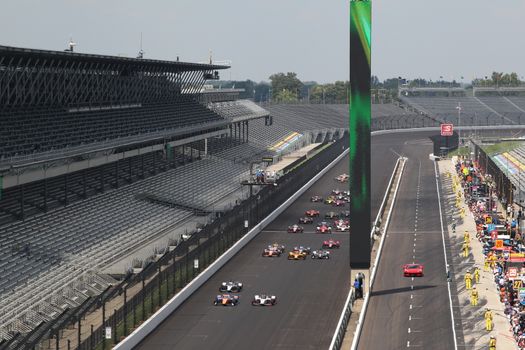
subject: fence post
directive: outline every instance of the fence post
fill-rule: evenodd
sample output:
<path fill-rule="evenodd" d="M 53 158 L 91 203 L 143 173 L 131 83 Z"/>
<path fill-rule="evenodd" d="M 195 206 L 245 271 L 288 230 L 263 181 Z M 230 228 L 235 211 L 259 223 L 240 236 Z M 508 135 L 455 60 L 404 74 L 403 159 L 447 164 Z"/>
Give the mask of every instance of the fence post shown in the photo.
<path fill-rule="evenodd" d="M 158 282 L 158 307 L 160 307 L 162 302 L 161 290 L 162 282 L 161 268 L 161 264 L 159 262 L 158 271 L 158 276 L 157 274 Z"/>
<path fill-rule="evenodd" d="M 90 339 L 90 349 L 92 350 L 94 347 L 94 343 L 93 345 L 94 341 L 93 336 L 94 332 L 94 328 L 93 324 L 91 324 Z"/>
<path fill-rule="evenodd" d="M 60 331 L 61 330 L 57 329 L 56 334 L 56 350 L 59 350 L 60 346 Z"/>
<path fill-rule="evenodd" d="M 128 332 L 127 331 L 127 289 L 128 288 L 124 287 L 123 296 L 124 294 L 124 308 L 123 306 L 124 312 L 124 318 L 123 322 L 124 326 L 124 336 L 127 336 Z"/>
<path fill-rule="evenodd" d="M 79 314 L 78 321 L 78 347 L 80 347 L 81 341 L 81 317 Z"/>
<path fill-rule="evenodd" d="M 102 326 L 104 334 L 102 340 L 102 346 L 103 350 L 105 350 L 106 346 L 105 328 L 106 328 L 105 306 L 105 302 L 106 301 L 102 300 Z"/>
<path fill-rule="evenodd" d="M 145 278 L 143 273 L 142 278 L 142 288 L 141 292 L 142 306 L 142 321 L 145 321 Z"/>
<path fill-rule="evenodd" d="M 114 309 L 113 318 L 113 343 L 116 344 L 117 342 L 117 311 L 118 310 Z"/>
<path fill-rule="evenodd" d="M 67 350 L 70 350 L 71 348 L 71 343 L 70 345 L 71 341 L 69 338 L 67 341 Z"/>

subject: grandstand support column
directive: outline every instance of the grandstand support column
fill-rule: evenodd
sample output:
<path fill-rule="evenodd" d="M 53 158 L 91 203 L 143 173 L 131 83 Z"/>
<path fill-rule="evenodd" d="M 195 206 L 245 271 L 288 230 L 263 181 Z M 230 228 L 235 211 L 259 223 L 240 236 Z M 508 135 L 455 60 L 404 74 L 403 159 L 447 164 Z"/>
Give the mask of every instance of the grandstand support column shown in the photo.
<path fill-rule="evenodd" d="M 68 204 L 68 175 L 66 172 L 64 175 L 64 206 L 67 206 Z"/>
<path fill-rule="evenodd" d="M 208 152 L 208 138 L 205 138 L 204 141 L 204 156 L 207 156 Z"/>
<path fill-rule="evenodd" d="M 371 150 L 370 144 L 371 140 L 370 126 L 371 120 L 371 1 L 365 0 L 350 0 L 350 118 L 349 122 L 350 140 L 350 190 L 351 194 L 350 211 L 351 234 L 350 239 L 350 269 L 368 270 L 370 266 L 371 255 L 370 254 L 371 206 L 370 202 Z"/>
<path fill-rule="evenodd" d="M 47 213 L 48 209 L 48 180 L 46 176 L 44 179 L 44 194 L 43 198 L 44 202 L 43 207 L 45 213 Z"/>
<path fill-rule="evenodd" d="M 24 208 L 25 204 L 24 201 L 24 184 L 20 185 L 20 219 L 23 220 L 25 219 L 25 215 Z"/>
<path fill-rule="evenodd" d="M 119 187 L 119 163 L 118 159 L 115 163 L 115 188 L 118 189 Z"/>

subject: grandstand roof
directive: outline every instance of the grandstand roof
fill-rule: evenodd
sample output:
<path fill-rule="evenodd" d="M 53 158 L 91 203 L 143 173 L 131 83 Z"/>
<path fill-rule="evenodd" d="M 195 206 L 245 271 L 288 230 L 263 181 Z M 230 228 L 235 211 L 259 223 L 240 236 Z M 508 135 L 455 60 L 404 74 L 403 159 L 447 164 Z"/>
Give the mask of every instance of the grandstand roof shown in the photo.
<path fill-rule="evenodd" d="M 64 51 L 41 50 L 35 49 L 21 48 L 5 46 L 0 46 L 0 58 L 13 57 L 31 60 L 35 59 L 40 60 L 50 59 L 47 63 L 50 67 L 62 65 L 62 60 L 82 62 L 109 63 L 113 63 L 126 64 L 127 66 L 145 67 L 162 67 L 168 70 L 180 71 L 197 70 L 226 69 L 231 67 L 227 65 L 223 65 L 185 62 L 134 58 L 114 56 L 89 54 Z"/>

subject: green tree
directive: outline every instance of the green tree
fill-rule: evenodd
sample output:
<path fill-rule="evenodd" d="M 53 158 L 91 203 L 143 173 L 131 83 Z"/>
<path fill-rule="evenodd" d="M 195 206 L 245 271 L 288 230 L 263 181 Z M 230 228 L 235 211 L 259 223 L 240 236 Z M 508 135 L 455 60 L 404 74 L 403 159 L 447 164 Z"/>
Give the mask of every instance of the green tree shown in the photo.
<path fill-rule="evenodd" d="M 289 91 L 283 95 L 287 96 L 291 93 L 295 95 L 298 100 L 301 96 L 301 91 L 304 84 L 297 78 L 297 74 L 293 72 L 289 72 L 285 74 L 283 73 L 277 73 L 270 76 L 271 85 L 272 89 L 272 93 L 274 97 L 280 94 L 284 90 Z"/>
<path fill-rule="evenodd" d="M 297 92 L 291 91 L 286 89 L 282 89 L 276 93 L 274 93 L 273 100 L 280 103 L 293 103 L 298 101 L 298 96 Z"/>

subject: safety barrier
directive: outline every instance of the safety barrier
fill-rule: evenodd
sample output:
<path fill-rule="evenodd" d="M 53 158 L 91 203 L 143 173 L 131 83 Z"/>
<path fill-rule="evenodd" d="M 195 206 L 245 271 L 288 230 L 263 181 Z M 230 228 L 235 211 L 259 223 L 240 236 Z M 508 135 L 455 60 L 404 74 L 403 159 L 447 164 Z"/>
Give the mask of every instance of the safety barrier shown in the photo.
<path fill-rule="evenodd" d="M 151 317 L 135 330 L 126 338 L 114 347 L 114 349 L 131 349 L 138 344 L 185 301 L 191 295 L 210 278 L 236 254 L 256 236 L 266 226 L 286 209 L 301 195 L 345 156 L 349 152 L 347 147 L 339 156 L 317 174 L 287 200 L 254 227 L 243 237 L 187 285 L 167 303 L 162 307 Z"/>
<path fill-rule="evenodd" d="M 346 331 L 349 320 L 352 313 L 352 309 L 355 299 L 354 289 L 350 287 L 350 291 L 347 298 L 344 306 L 337 326 L 329 348 L 331 350 L 340 350 Z M 399 166 L 401 158 L 399 158 L 396 162 L 390 179 L 386 189 L 385 194 L 370 234 L 372 239 L 372 247 L 374 242 L 374 232 L 382 215 L 392 187 L 394 178 Z M 365 304 L 366 305 L 368 298 L 368 293 L 365 298 L 365 303 L 361 312 L 362 316 L 366 310 Z M 360 315 L 360 324 L 362 323 L 362 319 Z M 378 261 L 376 257 L 376 266 Z M 357 331 L 355 336 L 358 336 Z"/>

